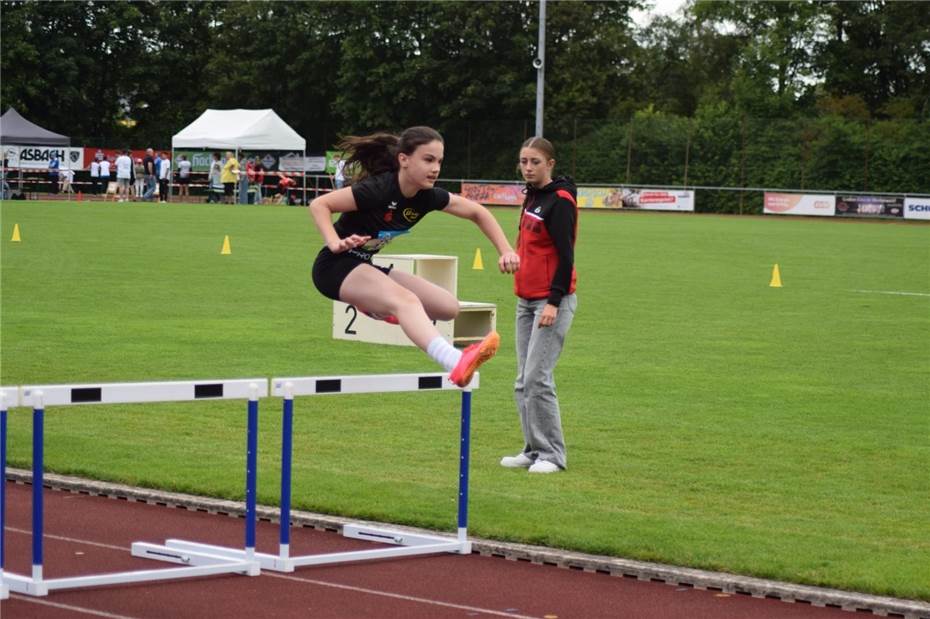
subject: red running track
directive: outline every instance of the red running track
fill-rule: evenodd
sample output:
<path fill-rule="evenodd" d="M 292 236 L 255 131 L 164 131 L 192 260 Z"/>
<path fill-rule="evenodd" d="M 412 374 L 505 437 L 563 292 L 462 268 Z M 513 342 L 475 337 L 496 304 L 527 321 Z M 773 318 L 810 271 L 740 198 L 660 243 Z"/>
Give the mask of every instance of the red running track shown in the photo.
<path fill-rule="evenodd" d="M 173 619 L 218 617 L 347 619 L 376 618 L 430 619 L 503 617 L 545 619 L 686 618 L 690 619 L 851 618 L 850 613 L 841 610 L 688 588 L 490 557 L 443 554 L 372 562 L 300 568 L 289 574 L 264 571 L 257 577 L 233 575 L 75 590 L 60 590 L 39 598 L 14 593 L 0 605 L 2 619 L 114 617 Z M 170 568 L 174 565 L 132 557 L 129 550 L 133 541 L 161 543 L 169 537 L 242 548 L 244 536 L 242 519 L 60 491 L 46 490 L 44 576 L 54 578 L 138 569 Z M 24 575 L 31 574 L 31 487 L 7 482 L 6 571 Z M 291 532 L 291 556 L 372 547 L 370 543 L 319 530 L 295 527 Z M 277 553 L 278 525 L 261 521 L 258 527 L 258 551 Z"/>

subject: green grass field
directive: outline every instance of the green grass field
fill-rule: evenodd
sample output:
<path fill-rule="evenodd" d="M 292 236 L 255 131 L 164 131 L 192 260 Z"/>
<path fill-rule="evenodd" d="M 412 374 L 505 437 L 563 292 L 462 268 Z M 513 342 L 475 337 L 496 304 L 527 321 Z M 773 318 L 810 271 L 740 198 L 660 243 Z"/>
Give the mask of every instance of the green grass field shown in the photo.
<path fill-rule="evenodd" d="M 474 226 L 452 217 L 433 215 L 389 248 L 391 253 L 457 254 L 460 298 L 498 303 L 498 328 L 506 345 L 483 370 L 474 399 L 470 532 L 475 535 L 930 601 L 930 226 L 900 223 L 599 212 L 582 212 L 578 242 L 579 308 L 557 374 L 569 459 L 568 473 L 540 477 L 500 468 L 497 460 L 523 446 L 511 393 L 514 369 L 512 279 L 493 270 L 493 249 Z M 2 205 L 2 349 L 0 379 L 3 385 L 296 375 L 436 371 L 419 350 L 331 340 L 332 305 L 312 288 L 308 270 L 321 242 L 305 209 L 283 207 L 7 202 Z M 458 410 L 453 392 L 303 399 L 295 407 L 294 507 L 453 531 L 457 488 Z M 243 497 L 245 405 L 233 402 L 57 408 L 46 412 L 47 468 L 56 472 L 227 498 Z M 259 502 L 277 504 L 281 401 L 268 398 L 261 410 Z M 30 463 L 30 412 L 19 408 L 9 414 L 11 464 L 25 468 Z M 494 212 L 512 237 L 517 211 Z M 774 263 L 780 264 L 784 288 L 768 287 Z M 487 270 L 469 268 L 480 246 Z M 232 240 L 232 255 L 219 255 L 226 234 Z M 10 242 L 14 223 L 20 226 L 23 242 Z M 859 291 L 922 293 L 911 296 Z"/>

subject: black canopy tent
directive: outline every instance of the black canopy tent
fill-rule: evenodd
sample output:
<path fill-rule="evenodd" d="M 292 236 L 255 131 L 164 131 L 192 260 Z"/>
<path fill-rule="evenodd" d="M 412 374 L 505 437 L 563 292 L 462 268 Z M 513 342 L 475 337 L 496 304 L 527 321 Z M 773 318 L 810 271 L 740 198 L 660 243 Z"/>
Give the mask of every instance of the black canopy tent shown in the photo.
<path fill-rule="evenodd" d="M 26 119 L 11 107 L 0 118 L 0 145 L 51 145 L 70 146 L 70 137 L 50 131 Z"/>
<path fill-rule="evenodd" d="M 0 149 L 5 163 L 6 159 L 6 145 L 70 146 L 70 137 L 50 131 L 26 119 L 11 106 L 0 118 Z M 22 193 L 22 169 L 19 167 L 19 189 Z M 0 177 L 4 182 L 6 179 L 6 166 L 4 165 Z M 7 197 L 6 187 L 4 187 L 3 198 Z"/>

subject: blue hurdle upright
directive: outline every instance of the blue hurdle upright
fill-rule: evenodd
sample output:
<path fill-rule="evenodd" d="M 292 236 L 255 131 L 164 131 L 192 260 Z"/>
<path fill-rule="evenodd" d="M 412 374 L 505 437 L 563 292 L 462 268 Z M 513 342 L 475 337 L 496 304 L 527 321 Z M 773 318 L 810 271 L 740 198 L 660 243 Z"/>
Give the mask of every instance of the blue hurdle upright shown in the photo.
<path fill-rule="evenodd" d="M 7 416 L 8 406 L 19 406 L 19 387 L 0 387 L 0 600 L 9 599 L 9 588 L 6 583 L 4 577 L 5 551 L 5 496 L 6 474 Z"/>
<path fill-rule="evenodd" d="M 296 567 L 383 559 L 387 558 L 444 553 L 470 554 L 471 545 L 467 537 L 469 453 L 471 402 L 471 390 L 478 387 L 479 377 L 477 373 L 468 387 L 460 389 L 448 380 L 448 374 L 433 373 L 429 374 L 403 374 L 273 378 L 271 394 L 283 398 L 280 533 L 278 554 L 255 553 L 263 569 L 291 573 Z M 457 534 L 455 539 L 444 536 L 420 534 L 353 523 L 344 525 L 343 536 L 397 546 L 392 547 L 291 557 L 289 547 L 290 535 L 293 404 L 295 397 L 373 393 L 432 391 L 437 390 L 461 391 L 460 453 Z M 241 550 L 167 540 L 166 545 L 179 550 L 199 551 L 233 557 L 241 557 Z"/>
<path fill-rule="evenodd" d="M 260 566 L 255 556 L 256 498 L 256 468 L 258 399 L 268 395 L 267 378 L 230 380 L 25 386 L 20 389 L 18 405 L 33 407 L 32 545 L 32 576 L 2 572 L 3 582 L 12 591 L 37 596 L 47 595 L 51 590 L 66 589 L 236 573 L 254 576 L 260 574 Z M 191 551 L 179 552 L 167 546 L 138 542 L 131 545 L 134 556 L 180 564 L 185 567 L 140 570 L 51 579 L 43 578 L 43 520 L 44 414 L 45 406 L 214 400 L 248 400 L 245 549 L 239 558 Z M 6 429 L 4 408 L 2 433 L 4 447 Z"/>

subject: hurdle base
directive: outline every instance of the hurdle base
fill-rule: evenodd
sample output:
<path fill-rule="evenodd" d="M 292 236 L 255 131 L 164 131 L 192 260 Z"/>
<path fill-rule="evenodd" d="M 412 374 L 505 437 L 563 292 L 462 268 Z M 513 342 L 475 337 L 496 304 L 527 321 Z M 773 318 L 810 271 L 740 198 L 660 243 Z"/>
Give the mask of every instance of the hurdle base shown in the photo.
<path fill-rule="evenodd" d="M 9 591 L 38 597 L 47 596 L 51 590 L 59 590 L 179 579 L 235 573 L 253 576 L 260 574 L 260 567 L 256 560 L 235 559 L 223 556 L 188 552 L 180 553 L 165 546 L 137 542 L 132 545 L 133 556 L 172 562 L 181 564 L 186 567 L 106 573 L 84 576 L 48 579 L 29 577 L 7 572 L 3 576 L 4 586 L 8 586 Z"/>
<path fill-rule="evenodd" d="M 288 556 L 289 549 L 283 549 L 280 555 L 255 552 L 253 556 L 263 570 L 282 572 L 293 572 L 297 567 L 367 561 L 391 558 L 446 553 L 471 554 L 471 543 L 466 540 L 459 540 L 433 535 L 427 535 L 373 527 L 356 524 L 348 524 L 343 526 L 343 536 L 358 539 L 392 545 L 396 547 L 297 556 L 293 557 Z M 230 548 L 170 539 L 165 542 L 166 547 L 178 553 L 202 553 L 234 559 L 241 559 L 247 556 L 246 551 Z"/>

